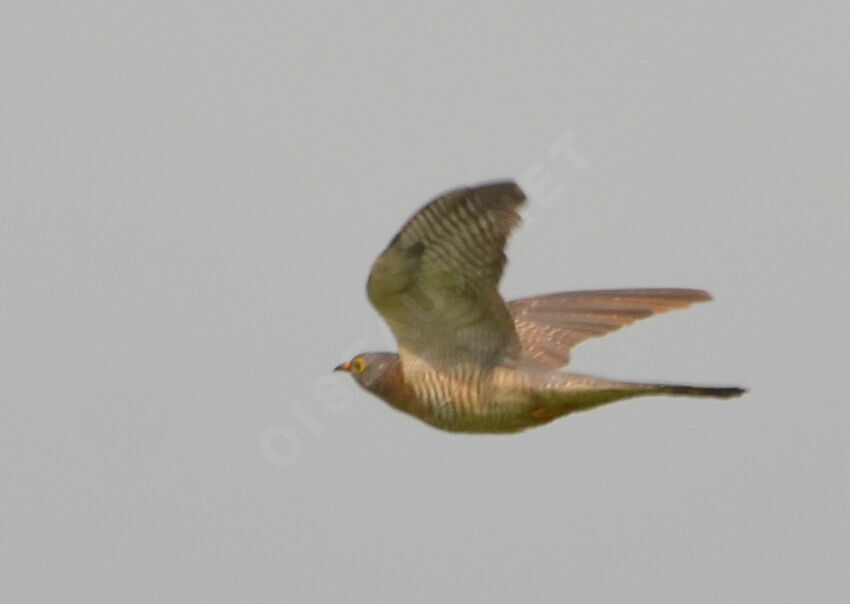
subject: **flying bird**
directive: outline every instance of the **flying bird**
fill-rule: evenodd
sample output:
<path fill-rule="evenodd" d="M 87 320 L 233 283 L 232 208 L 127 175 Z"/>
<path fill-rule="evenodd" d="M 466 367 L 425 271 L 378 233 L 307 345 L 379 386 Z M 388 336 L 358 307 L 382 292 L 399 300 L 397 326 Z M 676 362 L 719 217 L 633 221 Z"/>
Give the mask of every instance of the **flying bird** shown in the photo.
<path fill-rule="evenodd" d="M 392 329 L 400 352 L 364 352 L 334 369 L 350 373 L 359 385 L 397 409 L 445 431 L 476 433 L 511 433 L 547 423 L 562 416 L 623 399 L 649 395 L 731 398 L 746 392 L 743 388 L 625 382 L 559 371 L 569 362 L 572 348 L 583 341 L 632 324 L 636 320 L 711 299 L 707 292 L 693 289 L 636 289 L 564 292 L 504 302 L 497 289 L 506 261 L 504 247 L 511 231 L 521 220 L 516 210 L 525 203 L 526 197 L 514 182 L 506 181 L 449 191 L 422 207 L 404 226 L 375 261 L 367 283 L 368 298 Z"/>

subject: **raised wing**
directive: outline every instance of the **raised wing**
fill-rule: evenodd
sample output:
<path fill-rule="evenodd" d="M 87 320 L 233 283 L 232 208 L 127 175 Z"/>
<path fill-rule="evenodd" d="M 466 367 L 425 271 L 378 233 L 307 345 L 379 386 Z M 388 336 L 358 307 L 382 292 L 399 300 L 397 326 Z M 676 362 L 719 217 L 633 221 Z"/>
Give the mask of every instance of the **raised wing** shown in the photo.
<path fill-rule="evenodd" d="M 453 364 L 470 361 L 480 364 L 496 363 L 505 358 L 519 356 L 520 347 L 513 321 L 497 289 L 506 260 L 503 250 L 509 233 L 520 220 L 516 210 L 525 200 L 525 196 L 514 182 L 498 182 L 477 187 L 453 190 L 427 204 L 408 221 L 373 265 L 367 287 L 369 299 L 388 322 L 399 344 L 402 358 L 420 358 L 432 364 Z"/>
<path fill-rule="evenodd" d="M 559 369 L 570 361 L 570 349 L 588 338 L 599 336 L 632 324 L 637 320 L 672 310 L 685 308 L 696 302 L 710 300 L 711 296 L 706 291 L 689 289 L 627 289 L 567 292 L 517 300 L 508 303 L 508 308 L 514 320 L 522 349 L 522 359 L 537 365 Z"/>

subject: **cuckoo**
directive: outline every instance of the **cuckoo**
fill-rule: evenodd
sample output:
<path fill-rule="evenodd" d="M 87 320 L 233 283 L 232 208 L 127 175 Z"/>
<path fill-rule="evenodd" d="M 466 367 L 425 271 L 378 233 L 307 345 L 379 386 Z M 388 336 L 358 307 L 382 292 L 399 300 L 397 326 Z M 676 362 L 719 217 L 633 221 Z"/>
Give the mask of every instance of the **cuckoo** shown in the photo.
<path fill-rule="evenodd" d="M 360 386 L 396 408 L 444 431 L 480 433 L 511 433 L 547 423 L 562 416 L 623 399 L 649 395 L 730 398 L 746 392 L 741 388 L 627 382 L 559 371 L 570 361 L 571 349 L 584 340 L 628 326 L 636 320 L 711 299 L 707 292 L 693 289 L 635 289 L 563 292 L 504 302 L 497 289 L 507 259 L 503 251 L 510 232 L 520 221 L 517 211 L 527 198 L 515 183 L 508 181 L 449 191 L 429 203 L 412 216 L 373 264 L 367 286 L 368 298 L 390 326 L 400 352 L 364 352 L 334 369 L 350 373 Z"/>

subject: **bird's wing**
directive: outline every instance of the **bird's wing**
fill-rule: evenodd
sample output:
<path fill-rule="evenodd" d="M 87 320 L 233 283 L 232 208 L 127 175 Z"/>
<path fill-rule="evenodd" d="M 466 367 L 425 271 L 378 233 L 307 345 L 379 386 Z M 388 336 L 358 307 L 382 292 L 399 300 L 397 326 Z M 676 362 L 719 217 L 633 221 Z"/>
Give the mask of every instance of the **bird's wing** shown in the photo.
<path fill-rule="evenodd" d="M 690 289 L 627 289 L 567 292 L 516 300 L 508 303 L 508 308 L 514 320 L 522 349 L 522 359 L 536 365 L 559 369 L 570 361 L 570 349 L 588 338 L 599 336 L 632 324 L 637 320 L 672 310 L 685 308 L 696 302 L 710 300 L 711 296 L 706 291 Z"/>
<path fill-rule="evenodd" d="M 506 260 L 503 250 L 509 233 L 520 220 L 516 210 L 525 200 L 525 196 L 514 182 L 499 182 L 476 187 L 453 190 L 428 203 L 408 221 L 374 263 L 367 286 L 369 299 L 388 322 L 398 342 L 403 357 L 423 359 L 431 364 L 452 364 L 468 361 L 480 364 L 496 363 L 505 358 L 514 358 L 519 355 L 520 347 L 513 321 L 497 289 Z"/>

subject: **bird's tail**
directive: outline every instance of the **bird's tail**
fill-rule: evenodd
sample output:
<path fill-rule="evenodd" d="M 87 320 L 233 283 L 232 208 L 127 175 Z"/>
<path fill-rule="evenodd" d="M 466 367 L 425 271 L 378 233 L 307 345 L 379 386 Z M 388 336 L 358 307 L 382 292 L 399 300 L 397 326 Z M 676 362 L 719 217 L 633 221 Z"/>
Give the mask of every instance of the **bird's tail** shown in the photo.
<path fill-rule="evenodd" d="M 639 383 L 621 382 L 583 375 L 560 373 L 554 381 L 550 373 L 545 386 L 537 391 L 535 398 L 552 410 L 558 409 L 560 413 L 566 413 L 591 409 L 609 403 L 625 399 L 644 396 L 663 395 L 718 398 L 727 399 L 741 395 L 747 391 L 743 388 L 735 387 L 696 386 L 673 384 Z"/>
<path fill-rule="evenodd" d="M 748 390 L 738 387 L 719 387 L 699 386 L 656 384 L 644 385 L 646 394 L 664 394 L 695 397 L 732 398 L 743 394 Z"/>

